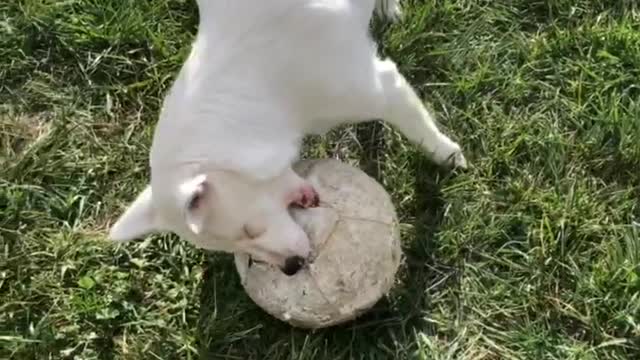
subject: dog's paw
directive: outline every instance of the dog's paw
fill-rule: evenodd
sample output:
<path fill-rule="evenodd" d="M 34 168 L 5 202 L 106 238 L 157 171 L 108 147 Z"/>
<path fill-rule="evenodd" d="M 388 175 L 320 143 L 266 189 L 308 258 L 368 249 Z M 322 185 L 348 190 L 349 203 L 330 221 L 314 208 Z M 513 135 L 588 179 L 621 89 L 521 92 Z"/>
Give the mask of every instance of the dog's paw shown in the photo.
<path fill-rule="evenodd" d="M 463 151 L 457 151 L 459 152 L 452 153 L 448 159 L 446 163 L 447 166 L 454 169 L 467 169 L 468 166 L 467 161 L 462 152 Z"/>
<path fill-rule="evenodd" d="M 312 185 L 308 184 L 304 184 L 292 193 L 289 197 L 288 205 L 292 205 L 297 207 L 306 208 L 310 208 L 319 206 L 319 197 L 316 191 Z"/>
<path fill-rule="evenodd" d="M 440 165 L 447 168 L 452 169 L 467 169 L 468 163 L 464 155 L 460 146 L 456 143 L 451 141 L 447 141 L 442 144 L 433 155 L 435 161 Z"/>

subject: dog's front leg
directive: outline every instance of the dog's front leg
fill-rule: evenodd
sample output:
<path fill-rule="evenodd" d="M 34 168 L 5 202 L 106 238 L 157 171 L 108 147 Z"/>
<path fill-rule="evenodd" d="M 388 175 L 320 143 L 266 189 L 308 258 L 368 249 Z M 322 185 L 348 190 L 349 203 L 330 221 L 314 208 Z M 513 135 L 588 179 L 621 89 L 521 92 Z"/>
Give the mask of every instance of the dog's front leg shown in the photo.
<path fill-rule="evenodd" d="M 384 108 L 382 112 L 382 118 L 397 127 L 409 140 L 422 146 L 436 163 L 452 167 L 466 168 L 467 163 L 460 146 L 438 129 L 431 115 L 413 89 L 391 60 L 376 60 L 375 65 L 378 81 L 381 86 L 382 96 L 380 100 L 384 100 Z"/>
<path fill-rule="evenodd" d="M 329 123 L 334 126 L 344 123 L 352 123 L 376 119 L 380 119 L 388 122 L 396 128 L 413 143 L 420 145 L 431 159 L 440 165 L 455 168 L 467 168 L 467 162 L 459 145 L 439 130 L 433 118 L 414 90 L 398 70 L 394 62 L 390 60 L 382 60 L 375 57 L 372 61 L 368 70 L 363 72 L 354 67 L 363 66 L 357 62 L 353 62 L 354 68 L 346 67 L 343 76 L 345 90 L 338 95 L 333 94 L 327 97 L 326 103 L 331 105 L 320 111 L 319 119 L 329 119 Z M 349 73 L 359 75 L 350 77 Z M 318 121 L 322 124 L 324 120 Z"/>
<path fill-rule="evenodd" d="M 332 126 L 342 123 L 349 123 L 380 119 L 390 123 L 414 143 L 421 145 L 431 159 L 442 166 L 465 168 L 467 163 L 460 146 L 439 130 L 430 114 L 412 87 L 398 70 L 394 62 L 390 60 L 382 60 L 375 57 L 372 61 L 370 69 L 365 76 L 361 72 L 347 81 L 344 86 L 348 91 L 343 92 L 349 95 L 329 97 L 332 106 L 328 107 L 323 117 L 332 120 Z M 342 78 L 349 79 L 346 73 Z M 352 70 L 352 74 L 358 71 Z"/>

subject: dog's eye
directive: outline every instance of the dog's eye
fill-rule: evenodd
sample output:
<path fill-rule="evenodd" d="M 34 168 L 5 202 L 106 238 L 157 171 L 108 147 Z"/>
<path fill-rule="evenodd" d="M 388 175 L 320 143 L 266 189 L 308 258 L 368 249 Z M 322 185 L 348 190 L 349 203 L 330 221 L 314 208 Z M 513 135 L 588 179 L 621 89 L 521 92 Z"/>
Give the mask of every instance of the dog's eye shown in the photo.
<path fill-rule="evenodd" d="M 243 229 L 246 236 L 250 239 L 254 239 L 259 237 L 265 231 L 262 229 L 258 228 L 254 226 L 246 225 L 244 225 Z"/>

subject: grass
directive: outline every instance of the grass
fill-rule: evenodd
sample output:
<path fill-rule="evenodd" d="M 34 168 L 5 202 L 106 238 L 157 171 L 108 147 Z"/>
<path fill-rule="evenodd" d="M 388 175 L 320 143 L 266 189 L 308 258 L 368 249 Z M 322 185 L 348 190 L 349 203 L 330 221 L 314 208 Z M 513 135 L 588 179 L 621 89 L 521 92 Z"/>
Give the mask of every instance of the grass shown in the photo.
<path fill-rule="evenodd" d="M 193 1 L 173 0 L 20 0 L 0 2 L 0 358 L 149 359 L 195 358 L 264 359 L 640 359 L 640 33 L 640 8 L 632 1 L 564 0 L 473 0 L 405 1 L 405 18 L 400 24 L 376 28 L 385 54 L 391 56 L 436 112 L 444 129 L 462 142 L 473 168 L 458 174 L 442 173 L 393 130 L 378 122 L 339 129 L 324 137 L 309 139 L 306 156 L 337 156 L 370 172 L 390 191 L 401 216 L 405 261 L 396 288 L 365 317 L 339 327 L 311 332 L 293 329 L 263 313 L 242 291 L 228 255 L 206 255 L 168 234 L 118 247 L 105 241 L 105 231 L 144 184 L 148 175 L 147 153 L 160 102 L 187 51 L 196 28 L 197 12 Z"/>

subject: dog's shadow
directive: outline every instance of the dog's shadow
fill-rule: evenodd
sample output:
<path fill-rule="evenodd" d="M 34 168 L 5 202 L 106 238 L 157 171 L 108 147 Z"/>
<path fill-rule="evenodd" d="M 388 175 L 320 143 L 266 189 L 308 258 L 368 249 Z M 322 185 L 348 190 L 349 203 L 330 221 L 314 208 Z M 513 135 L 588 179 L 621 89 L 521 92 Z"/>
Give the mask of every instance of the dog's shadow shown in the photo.
<path fill-rule="evenodd" d="M 443 217 L 445 205 L 440 192 L 437 179 L 446 175 L 422 156 L 411 156 L 410 161 L 416 172 L 413 202 L 406 207 L 410 209 L 402 218 L 411 220 L 402 232 L 403 251 L 405 258 L 398 275 L 398 284 L 366 314 L 346 324 L 314 331 L 296 329 L 270 316 L 251 301 L 244 291 L 234 270 L 233 258 L 229 255 L 213 254 L 209 257 L 202 293 L 199 333 L 200 347 L 203 358 L 273 359 L 286 358 L 343 359 L 360 358 L 407 358 L 417 349 L 416 334 L 432 335 L 438 331 L 436 322 L 430 321 L 431 295 L 445 287 L 454 286 L 458 278 L 455 267 L 439 262 L 436 250 L 436 235 Z M 355 127 L 355 133 L 361 148 L 360 157 L 360 168 L 382 183 L 379 165 L 385 151 L 380 140 L 384 131 L 379 122 Z"/>

